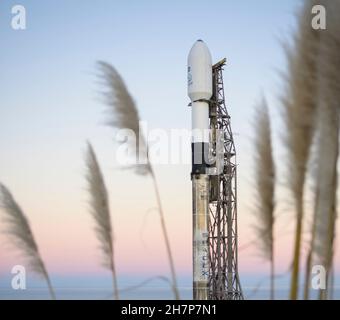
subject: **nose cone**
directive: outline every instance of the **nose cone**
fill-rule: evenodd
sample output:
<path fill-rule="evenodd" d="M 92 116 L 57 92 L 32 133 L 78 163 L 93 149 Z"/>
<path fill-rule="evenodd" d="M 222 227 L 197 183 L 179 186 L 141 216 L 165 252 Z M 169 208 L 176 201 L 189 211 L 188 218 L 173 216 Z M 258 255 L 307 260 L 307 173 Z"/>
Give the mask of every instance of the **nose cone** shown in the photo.
<path fill-rule="evenodd" d="M 211 55 L 209 50 L 207 46 L 203 40 L 200 39 L 196 41 L 192 47 L 189 54 L 188 60 L 192 60 L 196 56 L 201 55 L 201 56 L 203 55 L 210 59 L 211 61 Z"/>
<path fill-rule="evenodd" d="M 210 99 L 212 95 L 212 60 L 210 52 L 207 46 L 202 40 L 197 40 L 194 44 L 190 51 L 188 58 L 188 95 L 192 101 L 203 99 Z"/>

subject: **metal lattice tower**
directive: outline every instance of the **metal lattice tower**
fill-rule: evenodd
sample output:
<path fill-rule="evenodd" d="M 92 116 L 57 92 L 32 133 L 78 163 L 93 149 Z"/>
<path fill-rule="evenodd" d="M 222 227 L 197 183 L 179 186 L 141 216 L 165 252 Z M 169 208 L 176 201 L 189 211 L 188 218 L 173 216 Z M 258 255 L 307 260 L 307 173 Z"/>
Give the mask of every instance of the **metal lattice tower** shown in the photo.
<path fill-rule="evenodd" d="M 209 232 L 208 240 L 209 242 L 209 257 L 210 265 L 209 288 L 209 300 L 237 300 L 244 299 L 238 274 L 238 254 L 237 249 L 238 245 L 237 232 L 237 176 L 236 153 L 230 121 L 230 117 L 226 107 L 224 94 L 223 75 L 223 67 L 227 61 L 225 59 L 213 66 L 213 95 L 210 102 L 210 110 L 211 148 L 211 152 L 214 156 L 218 153 L 217 146 L 218 133 L 222 136 L 224 153 L 223 158 L 223 173 L 209 176 L 210 182 L 209 211 L 210 211 Z"/>

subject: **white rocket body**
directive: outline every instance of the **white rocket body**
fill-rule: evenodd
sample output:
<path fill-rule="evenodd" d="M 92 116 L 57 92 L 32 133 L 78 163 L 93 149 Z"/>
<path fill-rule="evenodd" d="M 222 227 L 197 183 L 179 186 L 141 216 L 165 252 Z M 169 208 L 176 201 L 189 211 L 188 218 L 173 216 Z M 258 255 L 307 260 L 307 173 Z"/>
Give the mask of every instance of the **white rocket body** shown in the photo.
<path fill-rule="evenodd" d="M 198 40 L 193 46 L 189 54 L 188 61 L 188 95 L 191 100 L 192 112 L 192 184 L 193 206 L 193 296 L 194 300 L 207 300 L 209 296 L 209 229 L 209 177 L 207 173 L 208 161 L 209 139 L 209 101 L 212 96 L 213 91 L 212 84 L 212 60 L 209 50 L 203 41 Z"/>

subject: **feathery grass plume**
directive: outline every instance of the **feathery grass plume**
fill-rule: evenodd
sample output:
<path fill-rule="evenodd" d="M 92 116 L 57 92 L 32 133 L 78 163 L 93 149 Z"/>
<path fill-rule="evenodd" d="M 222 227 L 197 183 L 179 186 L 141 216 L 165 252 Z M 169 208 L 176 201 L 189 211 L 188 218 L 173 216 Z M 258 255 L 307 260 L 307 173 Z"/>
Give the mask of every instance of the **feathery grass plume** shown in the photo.
<path fill-rule="evenodd" d="M 5 214 L 5 221 L 8 227 L 6 231 L 13 243 L 21 252 L 25 258 L 31 270 L 46 280 L 51 298 L 55 300 L 55 294 L 46 268 L 40 254 L 31 229 L 28 220 L 8 189 L 4 185 L 0 183 L 0 206 L 3 210 Z"/>
<path fill-rule="evenodd" d="M 133 131 L 136 139 L 128 145 L 131 153 L 135 155 L 135 165 L 132 167 L 137 174 L 144 175 L 150 174 L 152 170 L 148 157 L 147 150 L 147 146 L 140 127 L 140 117 L 134 101 L 127 89 L 123 80 L 115 68 L 106 62 L 99 61 L 98 65 L 100 73 L 99 78 L 103 81 L 102 85 L 106 87 L 106 91 L 102 92 L 106 103 L 110 107 L 109 112 L 110 118 L 108 122 L 108 125 L 121 129 L 128 129 Z"/>
<path fill-rule="evenodd" d="M 104 80 L 104 84 L 106 91 L 104 92 L 105 102 L 110 108 L 111 120 L 108 125 L 121 129 L 129 129 L 133 131 L 136 137 L 136 144 L 130 143 L 129 148 L 136 150 L 136 164 L 133 166 L 138 174 L 147 175 L 149 174 L 152 178 L 159 212 L 162 231 L 166 247 L 170 268 L 172 280 L 172 289 L 176 300 L 179 300 L 179 295 L 175 270 L 171 249 L 162 206 L 156 177 L 151 163 L 148 156 L 148 148 L 140 128 L 140 120 L 137 108 L 121 77 L 114 67 L 105 62 L 98 62 L 98 65 L 100 73 L 100 78 Z"/>
<path fill-rule="evenodd" d="M 296 226 L 294 244 L 294 251 L 291 280 L 290 298 L 294 300 L 298 297 L 299 274 L 301 243 L 304 211 L 303 206 L 303 193 L 309 155 L 315 129 L 314 123 L 317 104 L 316 98 L 317 86 L 316 80 L 317 64 L 318 36 L 318 32 L 311 28 L 311 10 L 312 6 L 316 0 L 306 0 L 298 18 L 298 29 L 293 41 L 293 46 L 287 49 L 288 71 L 285 96 L 283 97 L 284 117 L 286 128 L 286 133 L 285 141 L 288 152 L 288 164 L 289 168 L 288 183 L 292 193 L 295 204 L 296 218 Z"/>
<path fill-rule="evenodd" d="M 114 296 L 117 301 L 119 296 L 117 280 L 114 257 L 113 239 L 110 214 L 108 195 L 103 176 L 98 163 L 96 155 L 90 143 L 88 141 L 86 158 L 87 172 L 86 178 L 88 182 L 90 197 L 91 213 L 96 223 L 95 230 L 103 252 L 104 266 L 110 270 L 112 274 Z"/>
<path fill-rule="evenodd" d="M 270 260 L 270 278 L 271 286 L 270 296 L 273 301 L 274 297 L 274 229 L 274 210 L 275 206 L 274 199 L 275 171 L 272 148 L 270 121 L 269 117 L 267 104 L 265 98 L 263 98 L 262 102 L 256 109 L 255 138 L 255 158 L 256 170 L 255 174 L 257 195 L 256 212 L 257 223 L 255 228 L 261 247 L 261 252 L 265 259 Z"/>
<path fill-rule="evenodd" d="M 324 30 L 321 35 L 319 62 L 320 67 L 319 72 L 319 98 L 318 121 L 317 160 L 317 172 L 315 176 L 316 183 L 316 197 L 314 223 L 314 229 L 312 243 L 312 251 L 316 263 L 324 266 L 327 273 L 327 279 L 326 283 L 328 287 L 330 273 L 332 268 L 335 232 L 336 215 L 337 167 L 339 155 L 339 123 L 340 101 L 340 22 L 338 18 L 340 11 L 340 0 L 324 0 L 320 2 L 325 6 L 327 13 L 327 30 Z M 327 290 L 320 290 L 320 299 L 327 299 Z"/>
<path fill-rule="evenodd" d="M 320 113 L 320 121 L 318 145 L 318 166 L 316 178 L 317 184 L 315 210 L 315 229 L 312 251 L 316 256 L 315 260 L 317 264 L 324 266 L 327 272 L 328 279 L 328 272 L 331 268 L 331 264 L 333 253 L 333 242 L 335 233 L 336 207 L 337 173 L 336 175 L 338 155 L 339 155 L 338 144 L 339 123 L 338 112 L 335 108 L 334 104 L 339 102 L 332 100 L 331 101 L 324 97 L 325 101 L 322 101 L 320 106 L 323 110 Z M 326 293 L 326 291 L 321 294 Z"/>

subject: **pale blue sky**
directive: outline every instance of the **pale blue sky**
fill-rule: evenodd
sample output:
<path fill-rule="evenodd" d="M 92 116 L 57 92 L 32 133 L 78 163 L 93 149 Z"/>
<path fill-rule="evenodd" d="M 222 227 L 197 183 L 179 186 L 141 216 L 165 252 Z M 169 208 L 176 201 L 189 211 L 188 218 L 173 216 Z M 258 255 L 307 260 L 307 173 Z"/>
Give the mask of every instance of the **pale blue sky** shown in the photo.
<path fill-rule="evenodd" d="M 299 1 L 293 0 L 277 2 L 272 0 L 216 1 L 100 1 L 95 3 L 91 1 L 31 1 L 19 2 L 25 5 L 27 12 L 27 31 L 13 31 L 10 27 L 10 6 L 18 1 L 0 1 L 1 73 L 0 83 L 2 90 L 1 100 L 3 107 L 0 116 L 12 118 L 14 114 L 25 113 L 25 122 L 40 122 L 40 116 L 49 120 L 59 114 L 67 115 L 62 121 L 76 121 L 79 126 L 85 125 L 88 120 L 92 121 L 95 110 L 91 107 L 95 93 L 93 74 L 95 61 L 99 59 L 107 60 L 116 66 L 128 84 L 139 106 L 143 118 L 161 127 L 187 127 L 190 114 L 185 107 L 188 102 L 186 94 L 186 60 L 189 49 L 196 39 L 203 38 L 208 45 L 215 61 L 225 56 L 229 59 L 229 66 L 226 71 L 227 95 L 235 122 L 240 123 L 247 117 L 249 107 L 262 88 L 267 94 L 277 90 L 274 68 L 279 68 L 283 62 L 282 52 L 278 39 L 282 37 L 293 23 L 293 13 Z M 7 126 L 13 127 L 12 121 L 6 121 Z M 50 127 L 47 120 L 45 126 Z"/>
<path fill-rule="evenodd" d="M 138 105 L 142 118 L 148 121 L 150 126 L 162 128 L 190 128 L 190 110 L 186 107 L 189 101 L 186 92 L 186 61 L 188 52 L 195 40 L 201 38 L 205 40 L 211 50 L 214 62 L 226 56 L 229 64 L 225 72 L 226 96 L 233 123 L 240 165 L 244 162 L 249 154 L 249 142 L 253 106 L 262 91 L 267 95 L 272 110 L 278 109 L 277 94 L 281 85 L 277 70 L 284 69 L 284 58 L 279 39 L 286 37 L 294 22 L 294 13 L 300 0 L 275 1 L 271 0 L 215 1 L 99 1 L 48 1 L 24 0 L 19 3 L 25 5 L 27 12 L 27 31 L 15 31 L 10 28 L 11 8 L 18 1 L 0 1 L 0 37 L 1 41 L 0 62 L 0 82 L 1 94 L 0 103 L 1 133 L 0 150 L 12 150 L 11 154 L 5 151 L 9 159 L 2 159 L 1 166 L 13 166 L 13 162 L 34 151 L 39 154 L 44 151 L 51 153 L 60 148 L 64 151 L 69 150 L 68 157 L 74 159 L 84 140 L 88 138 L 100 140 L 98 126 L 106 119 L 101 112 L 105 108 L 98 102 L 95 61 L 105 60 L 113 64 L 123 76 Z M 244 172 L 249 176 L 249 170 L 241 170 L 240 175 Z"/>

